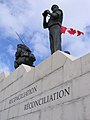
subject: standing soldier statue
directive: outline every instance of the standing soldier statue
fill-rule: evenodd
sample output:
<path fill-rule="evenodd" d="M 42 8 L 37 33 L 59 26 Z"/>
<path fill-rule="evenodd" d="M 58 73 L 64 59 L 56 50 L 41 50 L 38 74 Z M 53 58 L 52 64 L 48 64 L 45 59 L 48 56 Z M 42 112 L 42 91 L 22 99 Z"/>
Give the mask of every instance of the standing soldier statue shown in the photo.
<path fill-rule="evenodd" d="M 52 55 L 55 51 L 59 50 L 63 50 L 61 48 L 61 29 L 60 29 L 62 24 L 63 18 L 63 13 L 61 9 L 59 9 L 58 5 L 52 5 L 51 10 L 52 10 L 52 14 L 49 10 L 45 10 L 42 15 L 43 15 L 43 25 L 44 29 L 48 28 L 49 30 L 50 45 L 51 53 Z M 51 17 L 49 19 L 47 23 L 46 18 L 48 15 Z"/>
<path fill-rule="evenodd" d="M 22 44 L 18 44 L 17 47 L 17 51 L 16 51 L 14 64 L 15 70 L 18 66 L 19 68 L 19 65 L 24 64 L 34 67 L 33 64 L 33 62 L 37 59 L 35 57 L 31 52 L 31 51 L 26 45 Z"/>

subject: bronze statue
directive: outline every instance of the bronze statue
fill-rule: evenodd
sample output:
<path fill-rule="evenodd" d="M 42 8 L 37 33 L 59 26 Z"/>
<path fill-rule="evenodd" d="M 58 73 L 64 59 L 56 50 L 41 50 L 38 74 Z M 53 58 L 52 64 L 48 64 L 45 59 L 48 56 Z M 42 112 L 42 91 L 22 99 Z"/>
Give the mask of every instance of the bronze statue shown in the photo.
<path fill-rule="evenodd" d="M 58 5 L 52 5 L 51 10 L 52 10 L 52 14 L 49 10 L 45 10 L 42 15 L 43 15 L 43 25 L 44 29 L 48 28 L 49 30 L 50 45 L 51 53 L 52 55 L 55 51 L 59 50 L 63 50 L 61 48 L 61 29 L 60 29 L 62 24 L 63 18 L 63 11 L 60 9 L 59 9 Z M 47 23 L 46 19 L 49 14 L 50 18 L 49 19 Z"/>
<path fill-rule="evenodd" d="M 15 70 L 18 66 L 19 68 L 19 65 L 24 64 L 34 67 L 33 64 L 33 62 L 37 59 L 35 57 L 31 52 L 31 51 L 26 45 L 22 44 L 18 44 L 17 47 L 17 51 L 15 55 L 15 60 L 14 64 Z"/>

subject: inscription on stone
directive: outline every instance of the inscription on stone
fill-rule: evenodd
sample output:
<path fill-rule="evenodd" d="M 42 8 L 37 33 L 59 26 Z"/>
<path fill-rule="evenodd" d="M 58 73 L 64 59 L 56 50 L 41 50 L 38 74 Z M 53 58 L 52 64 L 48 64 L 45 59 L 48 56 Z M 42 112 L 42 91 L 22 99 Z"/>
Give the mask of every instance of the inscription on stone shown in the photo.
<path fill-rule="evenodd" d="M 22 93 L 16 96 L 9 100 L 9 104 L 11 104 L 22 99 L 23 98 L 32 94 L 36 92 L 37 92 L 37 85 L 33 87 Z"/>
<path fill-rule="evenodd" d="M 24 105 L 24 110 L 28 110 L 36 107 L 50 102 L 54 101 L 58 99 L 61 99 L 65 97 L 70 95 L 70 87 L 66 87 L 68 88 L 62 89 L 57 91 L 52 93 L 52 94 L 45 96 L 33 101 L 29 102 L 28 103 Z"/>

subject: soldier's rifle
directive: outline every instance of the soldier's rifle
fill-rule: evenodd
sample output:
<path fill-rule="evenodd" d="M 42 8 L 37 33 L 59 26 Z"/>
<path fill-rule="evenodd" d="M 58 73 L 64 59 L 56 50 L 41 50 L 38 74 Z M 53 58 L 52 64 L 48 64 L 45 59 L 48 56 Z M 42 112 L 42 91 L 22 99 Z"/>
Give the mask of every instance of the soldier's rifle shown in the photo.
<path fill-rule="evenodd" d="M 15 30 L 15 32 L 17 35 L 20 41 L 25 45 L 25 44 L 17 32 Z"/>

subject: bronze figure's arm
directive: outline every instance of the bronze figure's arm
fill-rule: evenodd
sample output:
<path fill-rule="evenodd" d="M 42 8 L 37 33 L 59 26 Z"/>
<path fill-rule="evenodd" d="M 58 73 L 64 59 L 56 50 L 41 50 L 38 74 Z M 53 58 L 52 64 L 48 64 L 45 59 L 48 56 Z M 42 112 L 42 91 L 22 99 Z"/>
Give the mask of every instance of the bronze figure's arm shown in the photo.
<path fill-rule="evenodd" d="M 46 10 L 42 13 L 43 17 L 43 26 L 44 30 L 46 28 L 48 28 L 48 23 L 46 22 L 46 18 L 48 14 L 47 13 L 48 10 Z"/>

